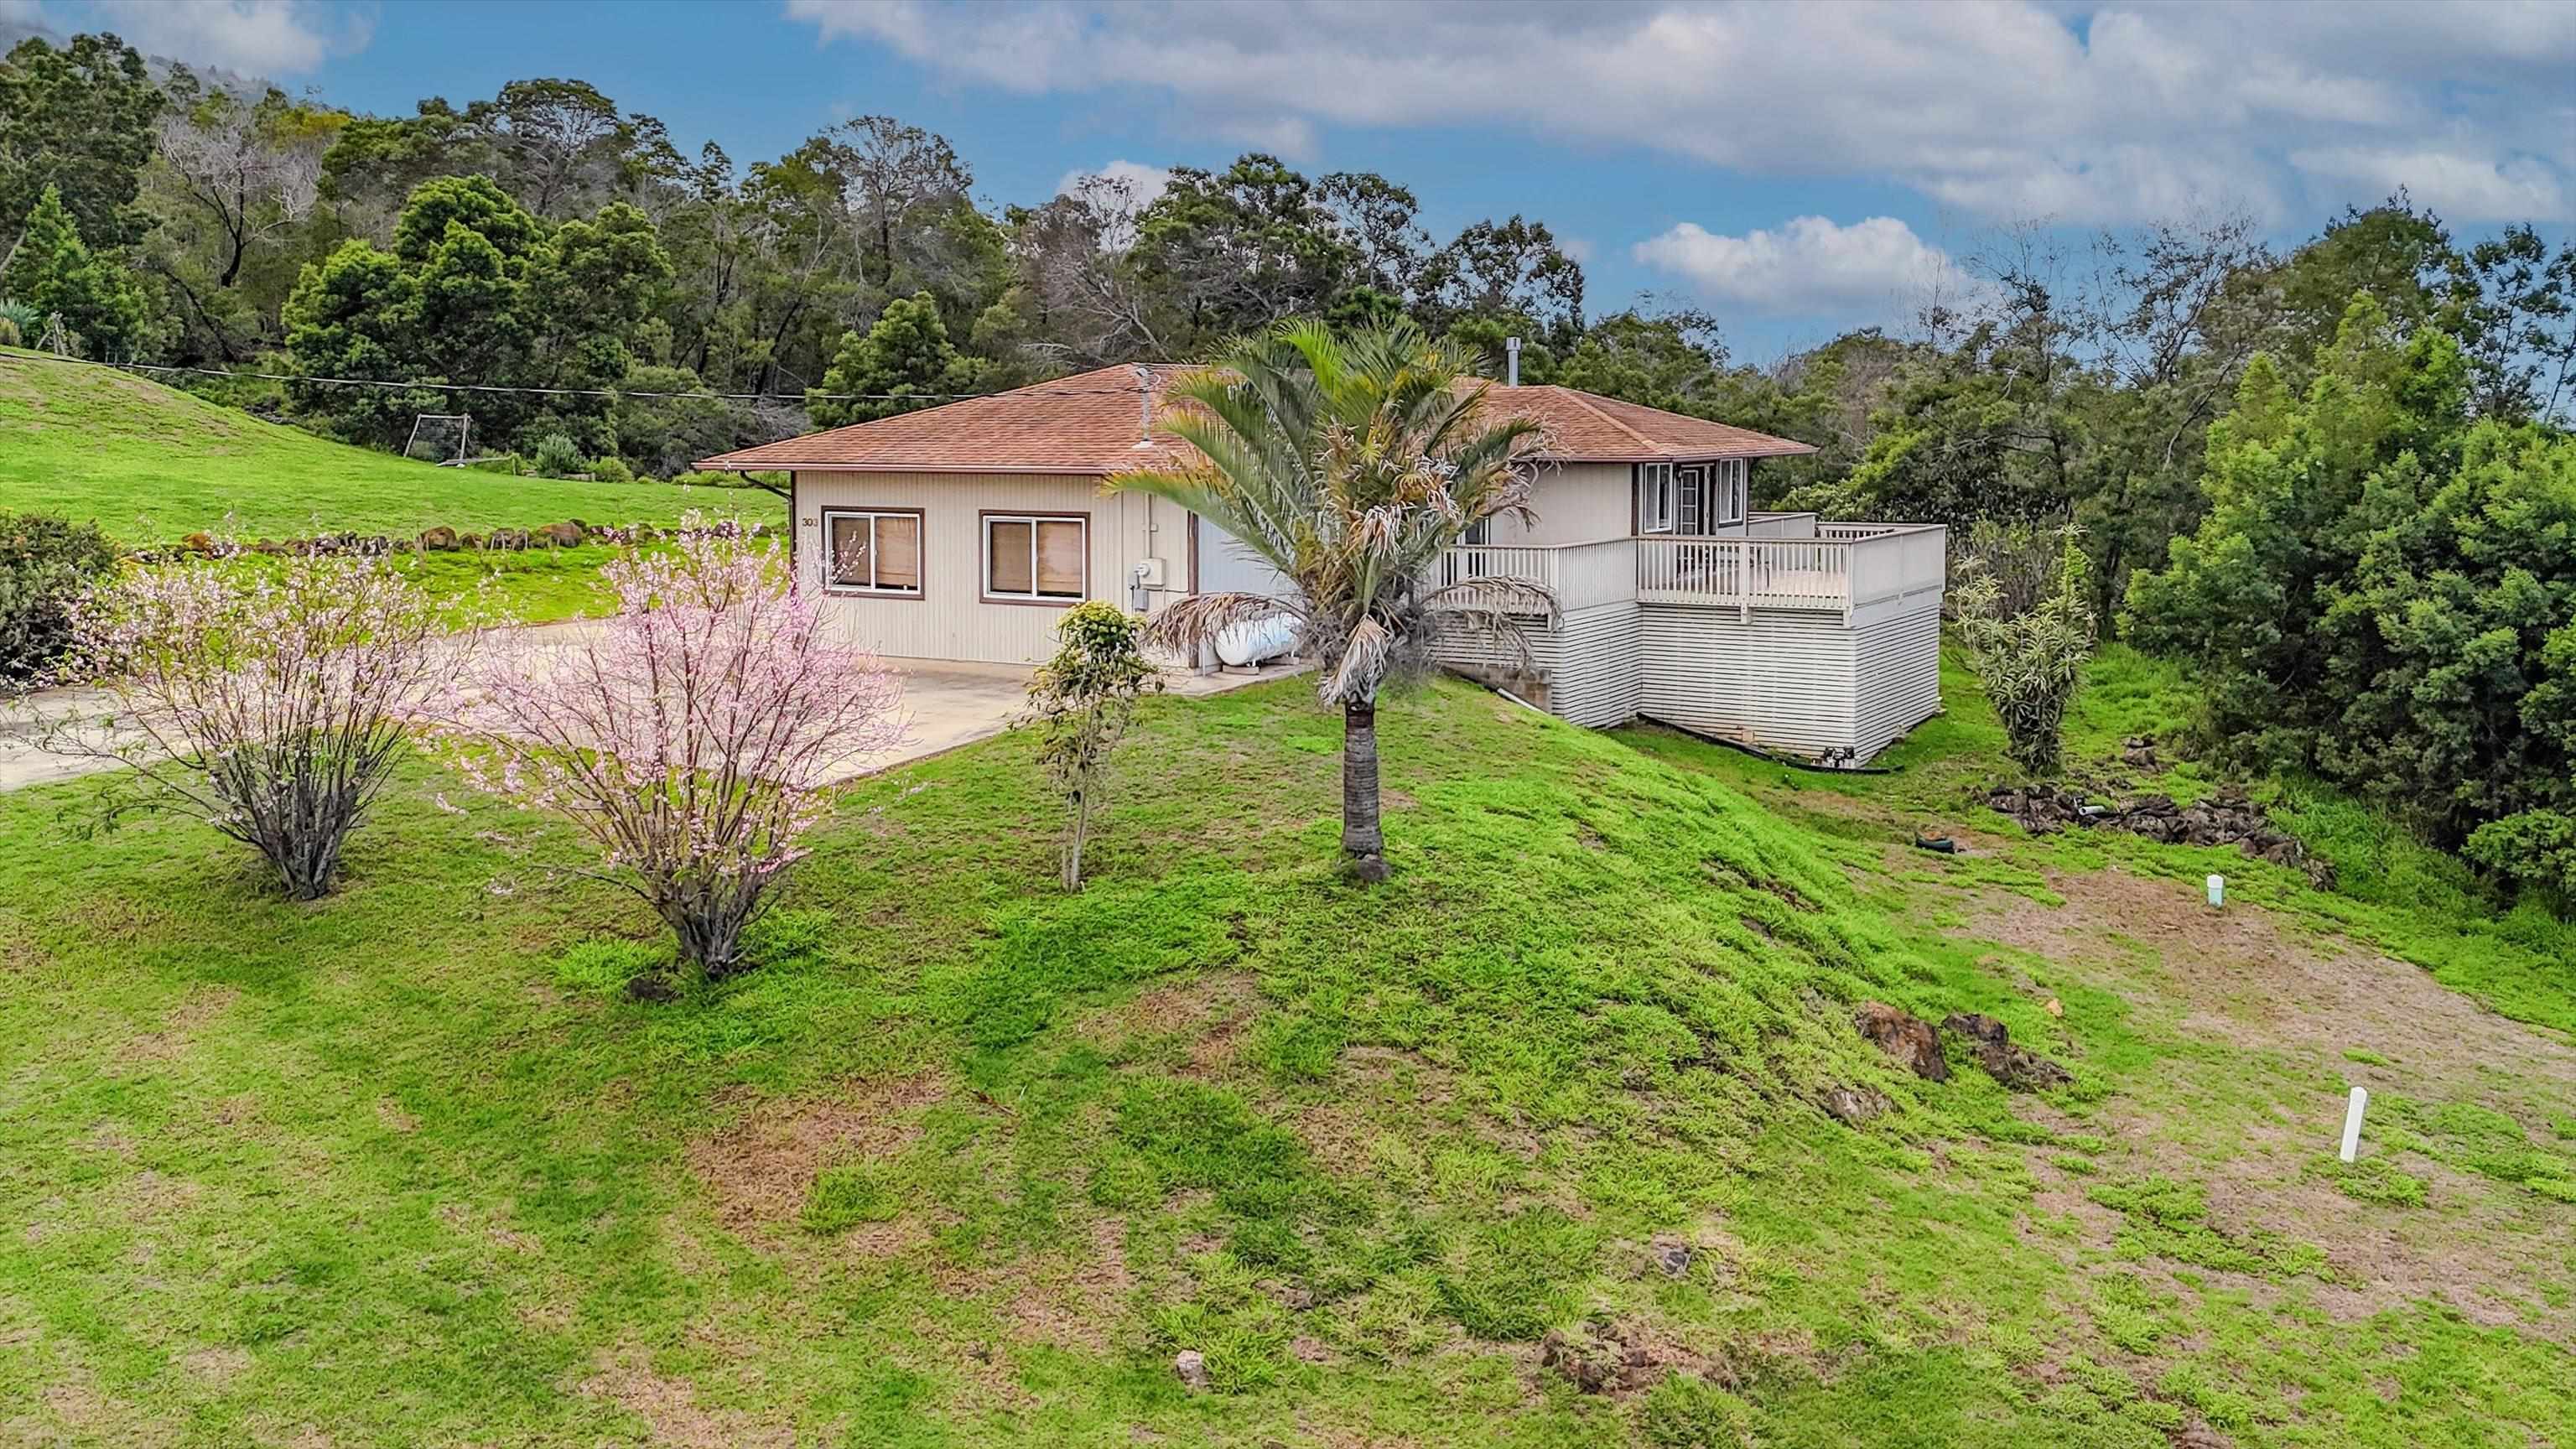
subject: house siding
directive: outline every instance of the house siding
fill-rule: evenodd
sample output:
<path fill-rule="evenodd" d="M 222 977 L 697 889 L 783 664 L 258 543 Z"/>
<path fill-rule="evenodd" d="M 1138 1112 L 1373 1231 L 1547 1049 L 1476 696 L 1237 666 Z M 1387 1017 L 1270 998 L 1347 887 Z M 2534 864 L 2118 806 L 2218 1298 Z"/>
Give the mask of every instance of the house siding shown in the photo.
<path fill-rule="evenodd" d="M 1538 517 L 1528 525 L 1511 518 L 1497 518 L 1491 525 L 1488 541 L 1494 544 L 1572 544 L 1627 537 L 1631 532 L 1633 502 L 1630 467 L 1626 464 L 1570 463 L 1543 465 L 1533 480 L 1531 505 Z"/>
<path fill-rule="evenodd" d="M 851 473 L 797 472 L 793 488 L 798 586 L 822 590 L 824 615 L 838 642 L 893 657 L 1017 664 L 1035 664 L 1053 653 L 1060 605 L 987 602 L 982 596 L 981 514 L 994 511 L 1088 515 L 1087 597 L 1131 605 L 1131 572 L 1161 548 L 1165 586 L 1146 595 L 1149 608 L 1187 592 L 1189 518 L 1172 504 L 1133 494 L 1102 495 L 1099 478 L 1074 475 Z M 829 589 L 824 582 L 822 517 L 826 510 L 871 508 L 914 509 L 922 514 L 923 594 L 918 599 L 860 596 Z"/>

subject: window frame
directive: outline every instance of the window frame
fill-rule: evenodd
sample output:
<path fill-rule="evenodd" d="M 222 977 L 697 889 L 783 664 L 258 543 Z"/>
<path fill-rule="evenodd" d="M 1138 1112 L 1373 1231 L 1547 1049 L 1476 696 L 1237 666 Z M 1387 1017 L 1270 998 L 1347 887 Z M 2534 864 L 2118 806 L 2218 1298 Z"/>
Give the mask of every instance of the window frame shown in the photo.
<path fill-rule="evenodd" d="M 818 549 L 824 592 L 829 595 L 920 601 L 926 598 L 929 571 L 927 566 L 928 540 L 925 509 L 891 506 L 864 505 L 858 506 L 828 506 L 820 509 L 820 537 Z M 837 518 L 869 518 L 872 578 L 876 572 L 874 557 L 876 542 L 874 519 L 898 517 L 910 518 L 915 524 L 917 585 L 909 589 L 837 582 L 832 525 Z"/>
<path fill-rule="evenodd" d="M 1636 530 L 1641 536 L 1674 534 L 1677 514 L 1677 485 L 1674 465 L 1668 461 L 1637 464 L 1635 499 Z M 1648 507 L 1650 491 L 1660 488 L 1661 524 L 1655 523 Z"/>
<path fill-rule="evenodd" d="M 999 605 L 1067 608 L 1091 598 L 1090 513 L 1086 511 L 1046 511 L 991 509 L 978 511 L 979 601 Z M 1031 589 L 1037 586 L 1037 527 L 1039 523 L 1065 521 L 1079 523 L 1082 531 L 1081 559 L 1082 577 L 1080 591 L 1074 595 L 1022 594 L 994 593 L 992 586 L 992 525 L 997 522 L 1026 522 L 1031 524 Z"/>
<path fill-rule="evenodd" d="M 1714 513 L 1713 526 L 1734 526 L 1749 523 L 1749 461 L 1743 458 L 1715 459 L 1710 466 L 1712 483 L 1710 491 L 1713 499 L 1723 499 L 1723 504 Z"/>

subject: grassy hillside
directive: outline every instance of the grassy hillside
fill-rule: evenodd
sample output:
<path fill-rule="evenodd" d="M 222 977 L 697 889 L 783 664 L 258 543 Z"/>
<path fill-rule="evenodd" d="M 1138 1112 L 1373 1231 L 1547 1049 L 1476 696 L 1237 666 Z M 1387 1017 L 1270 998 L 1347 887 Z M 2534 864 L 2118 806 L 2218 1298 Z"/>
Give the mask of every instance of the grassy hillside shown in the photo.
<path fill-rule="evenodd" d="M 1994 768 L 1992 717 L 1953 679 L 1953 713 L 1908 744 L 1906 774 L 1827 780 L 1656 732 L 1592 735 L 1452 684 L 1383 712 L 1394 882 L 1354 889 L 1333 877 L 1336 735 L 1299 683 L 1147 708 L 1078 897 L 1051 888 L 1052 817 L 1020 739 L 994 740 L 861 785 L 763 936 L 761 971 L 671 1003 L 628 1003 L 618 987 L 661 949 L 631 898 L 555 870 L 580 858 L 563 830 L 468 798 L 422 767 L 356 843 L 345 893 L 312 908 L 281 903 L 207 830 L 161 821 L 82 841 L 60 819 L 84 784 L 0 798 L 1 1425 L 33 1442 L 984 1445 L 2576 1445 L 2576 1059 L 2562 1030 L 2513 1021 L 2435 979 L 2445 960 L 2476 958 L 2476 987 L 2533 1020 L 2576 1021 L 2552 939 L 2427 904 L 2390 940 L 2392 912 L 2223 851 L 2021 836 L 1963 795 Z M 1852 1034 L 1850 1004 L 1874 997 L 1924 1014 L 1987 1011 L 2075 1074 L 2044 1097 L 2007 1094 L 1953 1045 L 1947 1084 L 1916 1080 Z M 2097 743 L 2155 707 L 2160 681 L 2115 658 L 2078 729 Z M 2365 1165 L 2332 1161 L 2346 1082 L 2377 1094 Z M 1818 1106 L 1836 1088 L 1874 1094 L 1885 1114 L 1849 1127 Z M 1968 854 L 1930 856 L 1903 843 L 1920 827 L 1961 832 Z M 2237 905 L 2214 917 L 2196 899 L 2206 870 L 2227 871 Z M 1190 1393 L 1169 1367 L 1180 1349 L 1205 1353 L 1212 1385 Z M 1581 1392 L 1548 1337 L 1607 1371 Z"/>
<path fill-rule="evenodd" d="M 692 507 L 765 519 L 783 507 L 768 493 L 644 484 L 625 485 L 526 478 L 434 466 L 336 443 L 110 369 L 70 365 L 32 353 L 0 348 L 0 507 L 46 510 L 95 520 L 117 537 L 134 542 L 168 541 L 198 531 L 284 538 L 340 529 L 405 536 L 442 524 L 464 531 L 537 524 L 570 517 L 593 523 L 669 522 Z"/>

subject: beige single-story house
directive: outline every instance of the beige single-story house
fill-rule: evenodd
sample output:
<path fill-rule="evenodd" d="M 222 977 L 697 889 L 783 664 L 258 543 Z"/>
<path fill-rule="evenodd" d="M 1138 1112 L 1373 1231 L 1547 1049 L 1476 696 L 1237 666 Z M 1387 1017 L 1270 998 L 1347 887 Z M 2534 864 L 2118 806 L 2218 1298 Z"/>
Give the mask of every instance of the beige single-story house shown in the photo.
<path fill-rule="evenodd" d="M 1503 576 L 1547 584 L 1558 607 L 1520 619 L 1523 649 L 1460 646 L 1447 661 L 1574 722 L 1601 728 L 1643 717 L 1821 762 L 1861 764 L 1940 708 L 1937 653 L 1947 545 L 1938 525 L 1819 522 L 1814 515 L 1752 512 L 1751 472 L 1762 460 L 1810 452 L 1808 445 L 1563 387 L 1491 385 L 1488 407 L 1542 423 L 1549 438 L 1533 488 L 1534 523 L 1500 520 L 1443 557 L 1435 584 Z M 894 658 L 1034 665 L 1052 652 L 1057 610 L 1087 598 L 1150 612 L 1196 592 L 1282 589 L 1270 567 L 1204 520 L 1166 501 L 1103 487 L 1118 472 L 1185 462 L 1187 447 L 1154 429 L 1173 366 L 1119 366 L 711 457 L 704 469 L 787 471 L 798 583 L 820 589 L 846 641 Z"/>

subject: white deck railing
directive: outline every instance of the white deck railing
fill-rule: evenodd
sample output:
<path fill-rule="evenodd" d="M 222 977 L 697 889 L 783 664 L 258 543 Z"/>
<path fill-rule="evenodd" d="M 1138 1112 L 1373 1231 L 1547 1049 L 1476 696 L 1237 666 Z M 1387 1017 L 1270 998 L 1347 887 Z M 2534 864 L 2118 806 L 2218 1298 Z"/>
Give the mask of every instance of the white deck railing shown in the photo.
<path fill-rule="evenodd" d="M 1940 586 L 1946 581 L 1945 532 L 1939 525 L 1813 523 L 1813 537 L 1659 537 L 1638 539 L 1637 597 L 1642 601 L 1843 612 L 1885 599 Z"/>
<path fill-rule="evenodd" d="M 1942 586 L 1946 580 L 1946 534 L 1940 525 L 1817 522 L 1811 514 L 1755 515 L 1745 536 L 1647 536 L 1574 545 L 1467 545 L 1445 552 L 1429 581 L 1435 588 L 1493 578 L 1526 581 L 1549 590 L 1560 613 L 1628 599 L 1649 602 L 1840 612 Z M 1496 589 L 1490 602 L 1525 614 L 1543 612 Z"/>
<path fill-rule="evenodd" d="M 1437 588 L 1485 579 L 1506 579 L 1538 584 L 1553 594 L 1558 612 L 1571 611 L 1634 597 L 1636 579 L 1635 540 L 1622 538 L 1572 545 L 1466 545 L 1450 549 L 1442 557 L 1430 582 Z M 1541 613 L 1496 590 L 1491 602 L 1520 612 Z"/>

